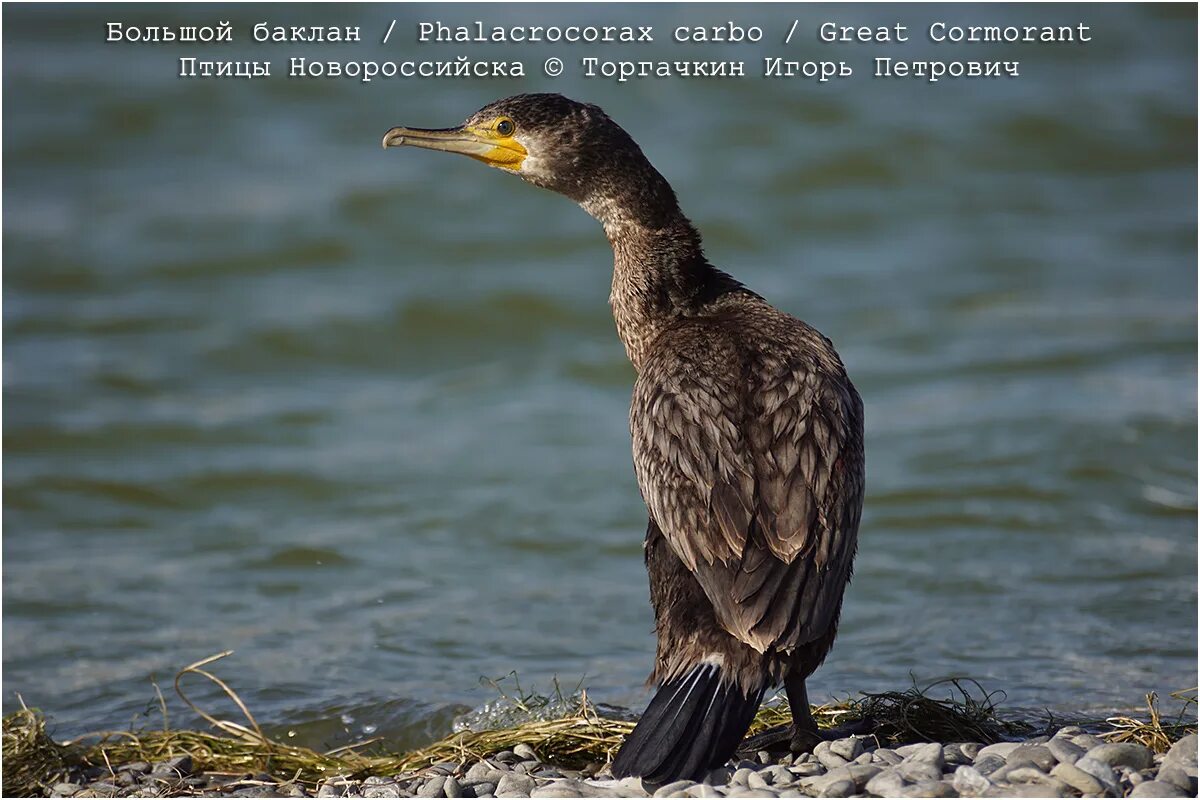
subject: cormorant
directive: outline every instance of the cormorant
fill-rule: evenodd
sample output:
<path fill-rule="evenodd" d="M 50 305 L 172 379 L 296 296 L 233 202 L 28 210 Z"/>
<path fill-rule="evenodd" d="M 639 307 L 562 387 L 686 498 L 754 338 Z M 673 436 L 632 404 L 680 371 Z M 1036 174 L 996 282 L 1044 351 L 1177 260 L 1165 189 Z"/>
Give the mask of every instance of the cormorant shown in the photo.
<path fill-rule="evenodd" d="M 630 136 L 598 107 L 554 94 L 522 94 L 493 102 L 471 115 L 461 126 L 447 129 L 391 128 L 383 138 L 384 147 L 404 145 L 464 154 L 573 199 L 602 224 L 615 254 L 611 302 L 618 335 L 637 373 L 629 416 L 636 476 L 650 514 L 644 550 L 657 631 L 657 658 L 650 682 L 660 687 L 612 764 L 614 776 L 640 776 L 653 783 L 698 777 L 732 757 L 768 688 L 784 683 L 792 712 L 791 748 L 807 751 L 821 738 L 809 709 L 804 680 L 821 664 L 832 645 L 856 549 L 864 488 L 863 406 L 831 342 L 808 324 L 778 310 L 705 259 L 700 235 L 680 209 L 674 191 Z"/>

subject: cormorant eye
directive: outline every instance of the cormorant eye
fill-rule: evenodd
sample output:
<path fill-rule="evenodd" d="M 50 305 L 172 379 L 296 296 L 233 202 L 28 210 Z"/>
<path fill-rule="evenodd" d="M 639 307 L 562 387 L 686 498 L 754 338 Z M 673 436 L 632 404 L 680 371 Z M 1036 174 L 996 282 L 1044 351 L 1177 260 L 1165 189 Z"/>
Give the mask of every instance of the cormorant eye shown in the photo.
<path fill-rule="evenodd" d="M 505 118 L 501 118 L 496 124 L 495 128 L 496 132 L 502 136 L 511 136 L 515 130 L 515 124 L 511 119 Z"/>

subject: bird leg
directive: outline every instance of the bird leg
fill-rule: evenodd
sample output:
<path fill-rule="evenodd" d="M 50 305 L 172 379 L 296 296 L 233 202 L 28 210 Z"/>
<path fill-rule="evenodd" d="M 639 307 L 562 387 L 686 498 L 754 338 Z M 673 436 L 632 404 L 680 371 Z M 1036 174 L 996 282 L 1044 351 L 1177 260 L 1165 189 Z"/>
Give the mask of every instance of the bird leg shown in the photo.
<path fill-rule="evenodd" d="M 806 678 L 798 675 L 790 675 L 784 683 L 793 719 L 791 729 L 790 750 L 795 753 L 805 753 L 812 752 L 816 745 L 825 738 L 819 730 L 811 713 L 805 684 Z"/>
<path fill-rule="evenodd" d="M 792 675 L 784 683 L 793 719 L 793 724 L 777 726 L 745 739 L 738 751 L 749 756 L 759 751 L 805 753 L 812 752 L 820 741 L 831 741 L 850 736 L 871 734 L 876 729 L 876 722 L 868 718 L 860 719 L 832 729 L 820 730 L 811 713 L 804 678 Z"/>
<path fill-rule="evenodd" d="M 800 753 L 811 752 L 824 737 L 818 729 L 810 711 L 804 678 L 791 676 L 784 682 L 793 720 L 792 725 L 781 725 L 770 728 L 744 740 L 739 751 L 748 755 L 759 751 L 778 752 L 790 751 Z"/>

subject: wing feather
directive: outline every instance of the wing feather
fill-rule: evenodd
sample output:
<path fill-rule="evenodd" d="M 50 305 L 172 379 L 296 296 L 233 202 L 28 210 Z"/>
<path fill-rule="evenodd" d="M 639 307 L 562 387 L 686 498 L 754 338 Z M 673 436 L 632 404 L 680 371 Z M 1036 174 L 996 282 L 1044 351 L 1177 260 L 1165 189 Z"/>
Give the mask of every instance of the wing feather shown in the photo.
<path fill-rule="evenodd" d="M 698 580 L 726 630 L 759 651 L 791 649 L 822 636 L 838 610 L 854 553 L 863 492 L 862 404 L 836 358 L 822 363 L 803 348 L 758 359 L 718 331 L 691 332 L 683 346 L 661 348 L 672 357 L 647 360 L 635 386 L 631 417 L 636 473 L 648 509 L 670 546 Z"/>

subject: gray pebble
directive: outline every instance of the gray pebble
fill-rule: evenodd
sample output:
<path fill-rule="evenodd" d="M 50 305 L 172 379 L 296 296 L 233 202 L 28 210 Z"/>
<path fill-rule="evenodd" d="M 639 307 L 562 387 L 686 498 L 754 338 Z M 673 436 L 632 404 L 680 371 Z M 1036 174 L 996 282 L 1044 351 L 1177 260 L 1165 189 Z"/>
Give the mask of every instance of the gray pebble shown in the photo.
<path fill-rule="evenodd" d="M 1198 753 L 1198 739 L 1196 734 L 1189 734 L 1173 744 L 1163 760 L 1164 765 L 1168 764 L 1182 768 L 1189 775 L 1195 776 L 1197 771 Z"/>
<path fill-rule="evenodd" d="M 709 798 L 720 797 L 721 795 L 713 786 L 701 783 L 694 786 L 688 790 L 689 796 L 700 798 Z"/>
<path fill-rule="evenodd" d="M 1054 737 L 1069 737 L 1085 733 L 1084 729 L 1078 726 L 1072 725 L 1061 727 L 1055 734 Z"/>
<path fill-rule="evenodd" d="M 463 797 L 494 797 L 497 789 L 497 783 L 486 782 L 477 783 L 464 788 L 463 793 Z"/>
<path fill-rule="evenodd" d="M 747 786 L 756 789 L 764 789 L 769 788 L 772 784 L 771 778 L 765 774 L 765 770 L 762 771 L 752 772 L 747 779 Z"/>
<path fill-rule="evenodd" d="M 1119 794 L 1116 775 L 1109 765 L 1085 755 L 1076 762 L 1074 766 L 1094 777 L 1109 790 Z"/>
<path fill-rule="evenodd" d="M 558 781 L 536 788 L 530 793 L 530 797 L 579 797 L 583 796 L 580 791 L 566 781 Z"/>
<path fill-rule="evenodd" d="M 443 786 L 443 796 L 447 798 L 458 798 L 463 797 L 463 787 L 454 776 L 447 776 L 444 781 Z"/>
<path fill-rule="evenodd" d="M 849 797 L 855 793 L 856 789 L 854 782 L 850 780 L 836 780 L 826 784 L 818 795 L 820 797 L 825 797 L 842 798 Z"/>
<path fill-rule="evenodd" d="M 942 745 L 935 743 L 926 743 L 917 746 L 905 756 L 905 762 L 928 764 L 934 766 L 940 774 L 944 765 L 944 753 Z"/>
<path fill-rule="evenodd" d="M 612 793 L 611 788 L 591 784 L 585 780 L 573 780 L 569 784 L 584 797 L 611 797 Z"/>
<path fill-rule="evenodd" d="M 961 796 L 971 797 L 983 795 L 992 785 L 991 781 L 986 777 L 978 772 L 974 767 L 967 765 L 961 765 L 955 771 L 952 783 Z"/>
<path fill-rule="evenodd" d="M 835 754 L 843 758 L 847 761 L 853 761 L 863 753 L 864 748 L 861 739 L 854 737 L 848 737 L 831 742 L 829 749 Z"/>
<path fill-rule="evenodd" d="M 979 746 L 971 743 L 952 743 L 944 746 L 943 753 L 945 764 L 950 766 L 969 765 L 974 761 L 975 754 L 977 754 Z M 973 749 L 969 752 L 965 752 L 962 747 L 970 745 Z"/>
<path fill-rule="evenodd" d="M 439 775 L 434 775 L 426 780 L 417 791 L 417 796 L 427 798 L 442 797 L 443 789 L 446 777 Z M 328 782 L 322 789 L 323 792 L 325 786 L 329 786 Z"/>
<path fill-rule="evenodd" d="M 70 797 L 83 790 L 83 786 L 79 784 L 63 782 L 54 784 L 51 788 L 51 795 L 57 797 Z"/>
<path fill-rule="evenodd" d="M 1057 763 L 1057 759 L 1046 745 L 1038 744 L 1034 745 L 1023 745 L 1013 750 L 1007 758 L 1007 764 L 1013 767 L 1032 766 L 1043 772 L 1048 772 Z"/>
<path fill-rule="evenodd" d="M 1020 743 L 1012 742 L 1001 742 L 988 745 L 979 750 L 975 760 L 977 760 L 991 756 L 995 756 L 1006 760 L 1011 752 L 1021 746 Z"/>
<path fill-rule="evenodd" d="M 950 782 L 940 781 L 927 781 L 908 786 L 901 792 L 901 796 L 906 797 L 957 797 L 958 793 Z"/>
<path fill-rule="evenodd" d="M 537 784 L 534 779 L 526 775 L 512 773 L 503 775 L 495 788 L 496 797 L 528 797 Z"/>
<path fill-rule="evenodd" d="M 140 774 L 144 774 L 148 773 L 153 769 L 149 763 L 142 761 L 138 761 L 123 765 L 117 768 L 117 772 L 132 772 Z"/>
<path fill-rule="evenodd" d="M 103 781 L 91 783 L 87 788 L 92 794 L 99 796 L 114 796 L 120 791 L 119 787 L 114 784 Z"/>
<path fill-rule="evenodd" d="M 891 797 L 899 795 L 906 783 L 895 767 L 884 769 L 868 781 L 865 789 L 871 794 L 882 797 Z"/>
<path fill-rule="evenodd" d="M 823 741 L 816 745 L 812 753 L 822 765 L 829 769 L 845 765 L 849 760 L 836 753 L 831 748 L 831 742 Z"/>
<path fill-rule="evenodd" d="M 503 775 L 504 771 L 498 769 L 492 764 L 487 761 L 479 761 L 472 765 L 467 771 L 463 778 L 464 782 L 470 784 L 484 782 L 490 782 L 497 783 Z"/>
<path fill-rule="evenodd" d="M 1134 743 L 1107 743 L 1088 749 L 1086 758 L 1101 762 L 1111 767 L 1126 766 L 1136 770 L 1147 769 L 1153 765 L 1153 755 L 1149 749 L 1142 745 Z"/>
<path fill-rule="evenodd" d="M 1156 781 L 1172 783 L 1191 796 L 1196 796 L 1197 782 L 1196 778 L 1188 775 L 1182 768 L 1173 763 L 1164 761 L 1157 774 Z"/>
<path fill-rule="evenodd" d="M 1135 786 L 1128 796 L 1135 797 L 1176 798 L 1191 796 L 1173 784 L 1155 780 L 1140 783 Z"/>
<path fill-rule="evenodd" d="M 824 774 L 826 772 L 825 768 L 818 763 L 804 763 L 787 768 L 790 774 L 797 778 L 801 778 Z"/>
<path fill-rule="evenodd" d="M 940 781 L 943 772 L 940 767 L 932 763 L 921 761 L 911 761 L 907 759 L 895 768 L 905 780 L 914 783 Z"/>
<path fill-rule="evenodd" d="M 756 753 L 756 758 L 759 763 L 763 765 L 769 765 L 774 763 L 774 759 L 771 753 L 765 750 L 761 750 Z"/>
<path fill-rule="evenodd" d="M 377 776 L 370 776 L 363 781 L 362 792 L 364 798 L 396 798 L 404 796 L 398 781 Z"/>
<path fill-rule="evenodd" d="M 727 797 L 771 797 L 775 796 L 773 791 L 769 789 L 752 789 L 747 786 L 741 786 L 740 785 L 731 788 L 726 794 Z"/>
<path fill-rule="evenodd" d="M 981 773 L 986 775 L 987 778 L 995 784 L 1007 783 L 1007 776 L 1014 768 L 1006 763 L 1003 766 L 988 773 Z"/>
<path fill-rule="evenodd" d="M 839 780 L 848 779 L 854 783 L 858 792 L 864 789 L 868 782 L 883 770 L 878 765 L 868 765 L 850 764 L 829 774 L 832 776 L 836 773 Z"/>
<path fill-rule="evenodd" d="M 779 765 L 776 765 L 765 768 L 762 772 L 765 776 L 769 777 L 769 783 L 773 786 L 782 786 L 790 783 L 795 780 L 794 774 L 785 766 Z"/>
<path fill-rule="evenodd" d="M 1089 750 L 1094 747 L 1105 743 L 1103 739 L 1091 734 L 1085 733 L 1072 737 L 1072 742 L 1085 750 Z"/>
<path fill-rule="evenodd" d="M 748 785 L 748 780 L 753 771 L 747 767 L 741 767 L 734 772 L 728 783 L 731 786 L 739 785 L 744 786 Z"/>
<path fill-rule="evenodd" d="M 1049 781 L 1050 776 L 1036 767 L 1029 765 L 1020 765 L 1022 766 L 1010 767 L 1006 772 L 1005 779 L 1014 783 L 1045 783 Z"/>
<path fill-rule="evenodd" d="M 1073 764 L 1087 752 L 1066 737 L 1055 737 L 1048 742 L 1046 747 L 1058 762 L 1064 763 Z"/>
<path fill-rule="evenodd" d="M 1037 784 L 1047 790 L 1047 793 L 1059 797 L 1069 797 L 1074 796 L 1074 789 L 1064 782 L 1050 776 L 1046 776 Z"/>
<path fill-rule="evenodd" d="M 678 780 L 658 788 L 654 793 L 653 797 L 671 797 L 679 795 L 693 786 L 696 782 L 689 780 Z"/>
<path fill-rule="evenodd" d="M 1057 778 L 1085 795 L 1095 795 L 1102 794 L 1105 789 L 1104 785 L 1094 776 L 1084 771 L 1075 765 L 1062 762 L 1055 766 L 1050 773 L 1053 777 Z"/>
<path fill-rule="evenodd" d="M 982 750 L 973 765 L 976 770 L 985 776 L 989 776 L 1007 765 L 1003 757 L 996 755 L 984 755 Z"/>
<path fill-rule="evenodd" d="M 988 797 L 1025 797 L 1040 798 L 1065 796 L 1053 786 L 1042 784 L 1033 785 L 1029 784 L 1017 784 L 1015 785 L 995 786 L 983 796 Z"/>
<path fill-rule="evenodd" d="M 648 797 L 649 793 L 640 777 L 627 777 L 617 781 L 618 794 L 622 797 L 633 798 L 641 798 Z"/>
<path fill-rule="evenodd" d="M 881 748 L 871 752 L 873 762 L 881 762 L 891 766 L 901 763 L 903 760 L 903 756 L 893 750 L 885 748 Z"/>
<path fill-rule="evenodd" d="M 515 746 L 513 749 L 514 754 L 518 756 L 521 760 L 526 761 L 540 762 L 540 758 L 529 744 L 522 743 Z"/>

